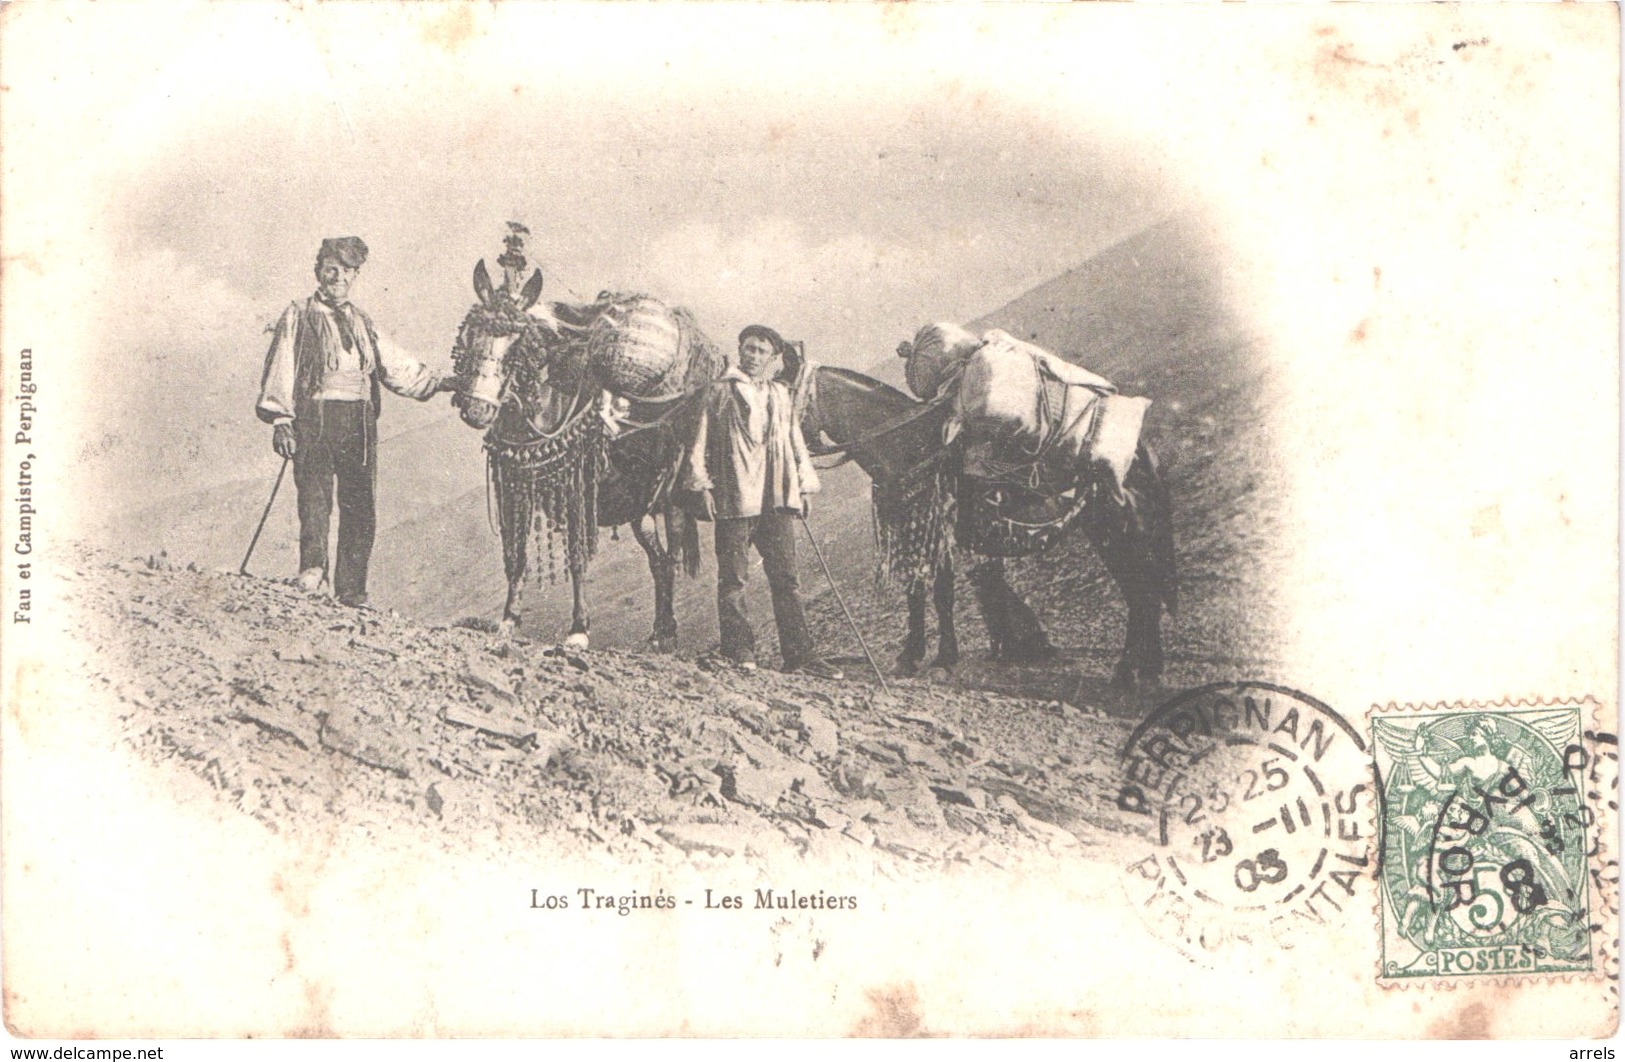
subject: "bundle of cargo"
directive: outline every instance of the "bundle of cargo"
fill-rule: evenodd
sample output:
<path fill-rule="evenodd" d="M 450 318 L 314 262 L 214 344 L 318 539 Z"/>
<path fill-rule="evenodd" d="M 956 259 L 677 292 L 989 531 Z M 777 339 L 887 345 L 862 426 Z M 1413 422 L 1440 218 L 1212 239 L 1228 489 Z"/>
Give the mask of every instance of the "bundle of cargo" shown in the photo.
<path fill-rule="evenodd" d="M 1023 480 L 1031 486 L 1059 489 L 1076 478 L 1079 460 L 1086 456 L 1120 491 L 1135 453 L 1149 399 L 1121 396 L 1109 380 L 1000 330 L 991 330 L 965 361 L 958 383 L 955 413 L 946 430 L 949 441 L 962 432 L 965 436 L 965 472 L 983 479 Z"/>
<path fill-rule="evenodd" d="M 923 326 L 916 334 L 912 342 L 901 343 L 897 349 L 898 356 L 907 359 L 905 373 L 909 389 L 924 401 L 933 401 L 962 369 L 967 359 L 983 342 L 982 338 L 953 323 L 939 322 Z"/>
<path fill-rule="evenodd" d="M 1125 482 L 1136 455 L 1146 413 L 1151 403 L 1151 399 L 1110 394 L 1099 399 L 1088 445 L 1091 463 L 1100 471 L 1108 473 L 1119 499 L 1123 497 Z"/>

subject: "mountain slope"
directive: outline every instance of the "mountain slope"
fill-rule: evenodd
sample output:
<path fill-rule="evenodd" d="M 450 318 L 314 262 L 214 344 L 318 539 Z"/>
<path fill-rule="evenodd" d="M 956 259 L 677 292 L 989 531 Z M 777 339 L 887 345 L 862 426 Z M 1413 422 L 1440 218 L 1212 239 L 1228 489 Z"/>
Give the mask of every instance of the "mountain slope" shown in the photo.
<path fill-rule="evenodd" d="M 1272 458 L 1280 443 L 1269 430 L 1274 391 L 1251 337 L 1235 315 L 1224 283 L 1224 256 L 1196 216 L 1167 220 L 974 323 L 973 328 L 1001 327 L 1111 377 L 1125 392 L 1152 398 L 1144 435 L 1160 459 L 1173 499 L 1182 612 L 1164 625 L 1174 659 L 1233 674 L 1236 665 L 1271 657 L 1277 633 L 1273 595 L 1284 487 Z M 1014 582 L 1052 624 L 1056 644 L 1115 649 L 1123 610 L 1088 542 L 1075 536 L 1050 556 L 1017 564 Z M 1108 610 L 1115 621 L 1104 625 L 1090 617 Z"/>
<path fill-rule="evenodd" d="M 68 662 L 87 697 L 85 725 L 168 772 L 203 778 L 220 800 L 277 832 L 354 830 L 438 839 L 452 852 L 483 835 L 622 860 L 819 859 L 1012 866 L 1033 858 L 1073 857 L 1139 828 L 1113 804 L 1112 751 L 1127 735 L 1127 724 L 1100 714 L 906 682 L 880 697 L 857 683 L 708 671 L 682 661 L 607 651 L 578 656 L 521 638 L 507 640 L 469 629 L 425 627 L 384 613 L 346 608 L 268 580 L 192 570 L 81 549 L 61 571 L 65 610 L 85 651 Z"/>
<path fill-rule="evenodd" d="M 144 554 L 166 553 L 171 557 L 205 567 L 237 569 L 270 496 L 280 462 L 269 450 L 269 430 L 265 430 L 265 452 L 252 463 L 257 473 L 165 500 L 130 512 L 110 511 L 100 523 L 86 529 L 86 538 L 98 544 Z M 452 499 L 482 488 L 484 471 L 480 434 L 462 424 L 455 414 L 448 414 L 426 424 L 382 438 L 378 447 L 377 524 L 381 541 L 395 526 L 415 520 Z M 298 523 L 291 465 L 281 484 L 251 564 L 252 571 L 291 576 L 296 573 Z"/>

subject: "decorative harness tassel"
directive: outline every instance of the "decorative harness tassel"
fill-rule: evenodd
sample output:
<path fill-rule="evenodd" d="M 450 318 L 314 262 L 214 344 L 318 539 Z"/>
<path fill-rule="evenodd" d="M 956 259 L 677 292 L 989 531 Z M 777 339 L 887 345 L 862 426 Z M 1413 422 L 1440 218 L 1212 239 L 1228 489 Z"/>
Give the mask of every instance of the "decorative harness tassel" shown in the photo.
<path fill-rule="evenodd" d="M 561 529 L 565 532 L 566 570 L 580 570 L 595 554 L 598 541 L 597 512 L 599 478 L 607 465 L 606 440 L 602 422 L 583 406 L 562 430 L 550 437 L 523 444 L 510 444 L 488 436 L 485 446 L 498 503 L 500 525 L 507 564 L 516 565 L 520 552 L 533 545 L 539 548 L 545 531 L 550 583 L 557 581 L 556 534 Z"/>

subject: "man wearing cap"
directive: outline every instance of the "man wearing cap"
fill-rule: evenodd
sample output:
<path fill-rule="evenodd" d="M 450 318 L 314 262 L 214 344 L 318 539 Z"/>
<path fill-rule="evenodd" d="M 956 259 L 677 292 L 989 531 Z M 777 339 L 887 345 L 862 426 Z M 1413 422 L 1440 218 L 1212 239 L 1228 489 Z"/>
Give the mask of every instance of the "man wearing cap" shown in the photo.
<path fill-rule="evenodd" d="M 772 369 L 783 352 L 784 342 L 772 328 L 753 324 L 740 332 L 737 361 L 713 384 L 702 407 L 681 486 L 700 495 L 706 517 L 714 520 L 718 576 L 718 610 L 722 655 L 747 671 L 756 668 L 754 632 L 747 614 L 745 589 L 749 568 L 748 548 L 755 545 L 768 580 L 785 670 L 829 678 L 842 677 L 814 651 L 799 593 L 794 522 L 806 513 L 808 497 L 821 486 L 810 460 L 787 386 L 772 377 Z"/>
<path fill-rule="evenodd" d="M 315 262 L 316 293 L 290 305 L 274 327 L 274 336 L 267 354 L 256 412 L 261 420 L 274 425 L 273 446 L 278 455 L 292 460 L 300 521 L 300 572 L 295 583 L 306 591 L 318 590 L 329 574 L 328 533 L 335 492 L 339 511 L 336 563 L 331 566 L 333 591 L 341 602 L 357 607 L 367 604 L 367 568 L 375 534 L 374 494 L 380 386 L 422 402 L 446 387 L 439 375 L 377 333 L 369 316 L 349 301 L 349 290 L 369 251 L 360 237 L 324 239 Z"/>

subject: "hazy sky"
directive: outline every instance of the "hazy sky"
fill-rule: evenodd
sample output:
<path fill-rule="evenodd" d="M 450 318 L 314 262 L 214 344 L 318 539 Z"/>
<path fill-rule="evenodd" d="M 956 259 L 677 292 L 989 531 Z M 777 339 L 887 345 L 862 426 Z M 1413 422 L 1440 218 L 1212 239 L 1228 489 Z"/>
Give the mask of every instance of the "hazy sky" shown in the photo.
<path fill-rule="evenodd" d="M 307 285 L 313 248 L 322 234 L 356 232 L 374 249 L 364 289 L 381 322 L 421 345 L 444 347 L 471 294 L 468 278 L 476 257 L 499 254 L 504 221 L 521 220 L 532 229 L 531 256 L 544 268 L 553 297 L 590 299 L 601 288 L 639 288 L 692 306 L 719 336 L 762 318 L 841 357 L 874 358 L 931 316 L 972 316 L 1073 265 L 1169 209 L 1166 198 L 1103 143 L 1080 143 L 1020 111 L 985 103 L 971 112 L 952 99 L 896 99 L 866 110 L 845 103 L 800 113 L 784 105 L 698 114 L 680 98 L 622 100 L 522 94 L 415 113 L 403 100 L 379 99 L 371 106 L 261 107 L 232 114 L 226 123 L 201 119 L 176 129 L 169 152 L 134 174 L 114 199 L 120 256 L 193 268 L 224 281 L 236 296 L 269 310 Z"/>
<path fill-rule="evenodd" d="M 691 307 L 719 341 L 763 319 L 831 362 L 872 363 L 927 320 L 975 317 L 1079 263 L 1119 237 L 1189 205 L 1218 211 L 1234 262 L 1257 280 L 1254 319 L 1298 387 L 1320 391 L 1334 372 L 1363 387 L 1375 361 L 1407 375 L 1420 371 L 1404 330 L 1348 346 L 1377 299 L 1430 328 L 1478 321 L 1473 350 L 1511 344 L 1510 314 L 1532 335 L 1574 316 L 1573 294 L 1549 308 L 1528 296 L 1550 281 L 1523 250 L 1533 231 L 1587 248 L 1595 228 L 1583 205 L 1618 193 L 1611 173 L 1563 162 L 1586 145 L 1617 143 L 1586 126 L 1527 117 L 1611 106 L 1612 58 L 1583 46 L 1597 31 L 1589 16 L 1505 12 L 1496 39 L 1519 90 L 1505 93 L 1501 53 L 1454 45 L 1484 36 L 1465 10 L 1375 8 L 1334 19 L 1291 4 L 1237 15 L 1222 8 L 1046 5 L 676 4 L 233 3 L 11 6 L 4 53 L 6 337 L 51 351 L 40 371 L 66 371 L 79 436 L 94 440 L 71 456 L 110 469 L 116 490 L 155 493 L 198 478 L 259 475 L 269 446 L 251 414 L 268 320 L 310 289 L 313 252 L 324 235 L 361 234 L 374 249 L 355 296 L 396 339 L 443 366 L 480 257 L 495 259 L 506 220 L 528 223 L 550 297 L 590 297 L 602 288 L 641 289 Z M 427 408 L 391 402 L 389 432 L 445 412 L 444 398 Z M 1495 299 L 1497 320 L 1478 312 L 1483 291 L 1520 292 Z"/>
<path fill-rule="evenodd" d="M 265 448 L 251 412 L 267 322 L 310 289 L 313 253 L 324 235 L 360 234 L 373 251 L 354 296 L 384 330 L 434 364 L 445 364 L 455 329 L 472 298 L 471 267 L 482 256 L 495 263 L 506 220 L 524 221 L 550 298 L 588 299 L 601 289 L 642 290 L 694 309 L 705 329 L 724 343 L 752 320 L 770 323 L 826 361 L 871 364 L 927 320 L 972 318 L 1085 260 L 1100 249 L 1178 208 L 1179 192 L 1147 147 L 1120 133 L 1122 103 L 1052 109 L 1036 104 L 1021 52 L 976 39 L 976 23 L 741 5 L 668 8 L 240 4 L 160 7 L 167 19 L 90 7 L 74 40 L 79 82 L 44 112 L 95 150 L 93 160 L 65 166 L 42 180 L 67 217 L 90 223 L 82 257 L 95 298 L 88 354 L 103 385 L 102 459 L 123 485 L 121 450 L 183 455 L 163 484 L 242 473 L 207 456 Z M 125 403 L 134 388 L 141 408 L 184 396 L 196 416 L 151 420 Z M 443 404 L 391 413 L 393 431 L 445 412 Z M 1049 78 L 1066 75 L 1066 57 L 1046 55 Z"/>

